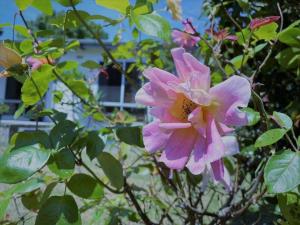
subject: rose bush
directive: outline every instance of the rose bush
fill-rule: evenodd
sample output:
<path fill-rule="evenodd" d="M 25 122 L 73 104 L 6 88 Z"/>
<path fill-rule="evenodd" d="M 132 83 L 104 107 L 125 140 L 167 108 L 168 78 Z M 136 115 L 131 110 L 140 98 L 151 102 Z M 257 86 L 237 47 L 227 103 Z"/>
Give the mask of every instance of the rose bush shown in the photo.
<path fill-rule="evenodd" d="M 35 129 L 30 131 L 16 131 L 10 138 L 8 145 L 0 158 L 0 183 L 5 185 L 0 193 L 0 224 L 135 224 L 299 224 L 300 193 L 299 82 L 299 21 L 294 21 L 287 4 L 280 2 L 269 8 L 261 3 L 266 1 L 204 1 L 203 6 L 207 16 L 207 27 L 199 31 L 196 18 L 184 20 L 183 27 L 172 28 L 168 20 L 160 15 L 159 4 L 154 0 L 119 1 L 96 0 L 94 6 L 99 9 L 97 14 L 77 9 L 87 1 L 73 0 L 56 0 L 64 12 L 54 14 L 51 0 L 15 0 L 19 10 L 16 14 L 23 24 L 7 23 L 0 26 L 10 28 L 22 38 L 3 41 L 0 46 L 1 79 L 16 79 L 21 85 L 21 103 L 14 117 L 26 116 L 36 124 Z M 135 96 L 136 104 L 147 106 L 150 119 L 138 121 L 136 117 L 125 111 L 107 112 L 100 95 L 91 88 L 99 78 L 109 80 L 113 69 L 119 72 L 132 87 L 142 84 Z M 99 46 L 103 63 L 88 59 L 81 64 L 71 60 L 64 61 L 63 56 L 80 48 L 80 40 L 68 39 L 68 33 L 73 37 L 93 37 Z M 122 29 L 117 33 L 111 47 L 102 42 L 108 27 L 129 22 L 132 33 L 132 41 L 121 42 Z M 46 16 L 40 21 L 47 21 L 44 25 L 28 22 L 26 9 L 30 7 L 34 7 Z M 181 19 L 181 2 L 176 0 L 167 0 L 165 6 L 175 19 Z M 103 8 L 113 10 L 119 17 L 101 15 Z M 59 107 L 53 108 L 46 104 L 46 92 Z M 49 120 L 50 125 L 45 131 L 39 122 L 42 118 Z M 63 107 L 67 105 L 77 115 L 71 118 Z M 118 62 L 124 59 L 130 60 L 131 64 L 125 68 Z M 132 70 L 142 72 L 145 77 L 133 76 Z M 82 72 L 92 70 L 93 78 Z M 57 90 L 50 89 L 50 85 L 56 83 Z M 146 37 L 139 39 L 139 31 Z M 77 34 L 84 31 L 88 34 Z"/>

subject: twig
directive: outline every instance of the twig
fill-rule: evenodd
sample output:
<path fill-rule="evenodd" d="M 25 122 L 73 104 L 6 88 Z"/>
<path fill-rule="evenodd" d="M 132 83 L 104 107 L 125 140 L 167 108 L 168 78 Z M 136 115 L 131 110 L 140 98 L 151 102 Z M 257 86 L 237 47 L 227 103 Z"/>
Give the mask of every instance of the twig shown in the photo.
<path fill-rule="evenodd" d="M 137 211 L 144 223 L 144 224 L 149 225 L 155 225 L 155 223 L 153 223 L 143 211 L 137 200 L 134 195 L 130 187 L 127 183 L 126 178 L 124 181 L 124 189 L 125 193 L 127 193 L 130 199 Z"/>
<path fill-rule="evenodd" d="M 103 49 L 111 61 L 117 66 L 120 71 L 123 71 L 122 67 L 116 60 L 110 52 L 108 48 L 107 48 L 105 44 L 91 28 L 81 16 L 78 12 L 73 2 L 73 0 L 69 0 L 69 1 L 74 12 L 77 17 L 82 24 L 94 38 L 97 42 Z"/>
<path fill-rule="evenodd" d="M 273 49 L 275 45 L 278 41 L 278 35 L 275 40 L 272 43 L 267 55 L 263 61 L 257 69 L 258 70 L 255 70 L 251 77 L 254 81 L 255 76 L 260 73 L 262 69 L 265 65 L 269 59 L 272 53 Z M 277 3 L 277 7 L 280 15 L 280 32 L 282 31 L 283 27 L 283 16 L 282 11 L 280 7 L 279 3 Z"/>
<path fill-rule="evenodd" d="M 223 78 L 226 78 L 227 76 L 226 72 L 222 66 L 220 61 L 218 59 L 216 55 L 215 54 L 213 46 L 210 45 L 208 41 L 204 38 L 203 39 L 199 32 L 195 29 L 191 22 L 191 21 L 188 20 L 187 22 L 190 27 L 193 31 L 194 32 L 193 34 L 185 32 L 186 31 L 181 31 L 183 32 L 193 36 L 200 37 L 204 42 L 210 49 L 212 51 L 212 55 L 217 65 L 224 76 Z"/>

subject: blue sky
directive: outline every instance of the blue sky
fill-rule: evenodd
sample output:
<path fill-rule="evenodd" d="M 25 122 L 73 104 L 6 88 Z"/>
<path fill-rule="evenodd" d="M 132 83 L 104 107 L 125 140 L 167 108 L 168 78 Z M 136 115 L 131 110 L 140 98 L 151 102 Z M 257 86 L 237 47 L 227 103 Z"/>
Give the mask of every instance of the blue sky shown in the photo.
<path fill-rule="evenodd" d="M 206 20 L 200 17 L 201 14 L 202 0 L 182 0 L 182 4 L 183 18 L 193 18 L 193 22 L 200 32 L 204 30 Z M 84 10 L 92 14 L 98 14 L 107 16 L 113 18 L 118 18 L 120 15 L 116 12 L 112 10 L 106 9 L 95 4 L 95 0 L 84 0 L 76 7 L 79 9 Z M 0 0 L 0 23 L 13 23 L 14 15 L 18 10 L 13 0 Z M 105 30 L 109 35 L 109 40 L 112 40 L 114 36 L 121 27 L 126 30 L 122 36 L 122 41 L 127 41 L 132 39 L 131 33 L 131 29 L 129 28 L 128 21 L 127 21 L 119 25 L 113 27 L 105 28 Z M 159 3 L 155 5 L 155 10 L 161 15 L 168 20 L 173 28 L 182 28 L 180 21 L 174 21 L 169 13 L 164 10 L 166 7 L 166 0 L 159 0 Z M 41 13 L 35 9 L 31 7 L 24 11 L 24 14 L 27 20 L 33 20 Z M 1 39 L 12 39 L 12 28 L 4 28 L 4 34 L 0 38 Z M 61 6 L 53 0 L 53 7 L 55 11 L 59 11 L 66 10 L 66 8 Z M 22 24 L 21 19 L 17 17 L 16 24 Z M 133 3 L 136 2 L 133 0 L 129 0 Z"/>

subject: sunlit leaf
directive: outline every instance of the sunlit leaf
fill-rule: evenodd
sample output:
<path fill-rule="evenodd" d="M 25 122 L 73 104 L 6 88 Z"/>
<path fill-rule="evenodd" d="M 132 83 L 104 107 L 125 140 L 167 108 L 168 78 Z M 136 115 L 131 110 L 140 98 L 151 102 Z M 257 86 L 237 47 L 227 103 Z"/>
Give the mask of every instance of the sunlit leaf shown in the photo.
<path fill-rule="evenodd" d="M 24 10 L 26 9 L 32 4 L 33 0 L 15 0 L 16 4 L 20 10 Z"/>
<path fill-rule="evenodd" d="M 286 131 L 285 129 L 275 128 L 276 129 L 271 129 L 267 131 L 258 137 L 255 143 L 255 147 L 257 148 L 266 146 L 271 145 L 277 142 L 278 141 L 285 135 Z"/>
<path fill-rule="evenodd" d="M 36 8 L 42 12 L 47 15 L 51 15 L 53 14 L 53 10 L 51 2 L 51 0 L 33 0 L 32 5 L 32 6 Z"/>
<path fill-rule="evenodd" d="M 151 36 L 158 37 L 166 41 L 170 39 L 171 28 L 169 22 L 165 19 L 159 15 L 154 13 L 143 15 L 137 15 L 133 12 L 132 11 L 131 16 L 137 28 L 142 32 L 146 34 Z"/>
<path fill-rule="evenodd" d="M 127 10 L 127 9 L 130 5 L 130 2 L 127 0 L 118 1 L 106 0 L 96 0 L 96 4 L 110 9 L 115 10 L 123 14 L 126 14 Z"/>
<path fill-rule="evenodd" d="M 293 122 L 289 116 L 283 113 L 273 111 L 273 116 L 276 121 L 280 126 L 280 127 L 284 128 L 288 130 L 292 128 L 293 124 Z"/>
<path fill-rule="evenodd" d="M 297 187 L 300 183 L 300 152 L 294 152 L 287 150 L 272 156 L 267 163 L 264 172 L 264 176 L 265 182 L 268 188 L 269 192 L 276 193 L 281 193 L 289 191 Z"/>
<path fill-rule="evenodd" d="M 50 153 L 49 151 L 41 148 L 37 148 L 33 146 L 22 147 L 14 150 L 1 156 L 0 161 L 0 182 L 5 183 L 12 184 L 17 183 L 21 181 L 26 179 L 31 176 L 43 167 L 49 159 Z"/>

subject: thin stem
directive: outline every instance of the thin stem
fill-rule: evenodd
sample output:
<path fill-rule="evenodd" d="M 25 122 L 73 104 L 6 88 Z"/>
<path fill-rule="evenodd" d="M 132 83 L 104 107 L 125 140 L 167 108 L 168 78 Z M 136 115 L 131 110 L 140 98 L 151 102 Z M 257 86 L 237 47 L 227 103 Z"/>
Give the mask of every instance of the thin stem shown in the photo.
<path fill-rule="evenodd" d="M 117 65 L 119 70 L 122 71 L 123 71 L 122 67 L 116 60 L 110 52 L 108 48 L 107 48 L 105 44 L 92 29 L 81 16 L 78 12 L 73 2 L 73 0 L 69 0 L 69 1 L 74 12 L 77 17 L 82 24 L 94 38 L 97 42 L 103 49 L 112 62 L 116 65 Z"/>
<path fill-rule="evenodd" d="M 242 35 L 243 41 L 246 42 L 246 40 L 241 27 L 231 15 L 229 14 L 224 5 L 223 0 L 221 2 L 221 4 L 227 16 L 231 21 L 238 29 L 241 33 Z"/>
<path fill-rule="evenodd" d="M 100 184 L 106 188 L 113 193 L 118 194 L 124 193 L 124 191 L 122 191 L 116 190 L 107 185 L 101 180 L 98 177 L 92 169 L 87 165 L 79 158 L 77 156 L 72 150 L 69 146 L 68 148 L 69 150 L 73 155 L 78 164 L 84 167 L 98 182 Z"/>
<path fill-rule="evenodd" d="M 126 194 L 127 192 L 127 196 L 128 195 L 130 199 L 137 211 L 144 223 L 144 224 L 149 225 L 153 225 L 156 223 L 153 223 L 143 211 L 137 200 L 132 191 L 130 187 L 127 183 L 126 179 L 125 178 L 124 185 L 124 190 Z"/>
<path fill-rule="evenodd" d="M 199 32 L 195 29 L 191 22 L 188 20 L 187 22 L 191 28 L 193 30 L 194 34 L 188 33 L 190 35 L 200 37 L 204 42 L 210 49 L 212 51 L 212 55 L 217 65 L 222 73 L 224 77 L 222 78 L 226 78 L 227 77 L 227 73 L 226 72 L 222 66 L 221 62 L 220 62 L 215 54 L 213 46 L 210 45 L 208 41 L 204 38 L 203 39 Z M 185 33 L 187 32 L 182 31 Z"/>
<path fill-rule="evenodd" d="M 272 43 L 267 55 L 263 61 L 259 66 L 254 72 L 251 77 L 252 77 L 253 81 L 256 76 L 256 75 L 260 73 L 262 69 L 265 65 L 271 56 L 273 49 L 275 45 L 278 41 L 278 36 L 277 36 L 273 43 Z M 280 32 L 282 31 L 283 27 L 283 14 L 281 9 L 279 3 L 277 3 L 277 7 L 280 15 Z"/>

